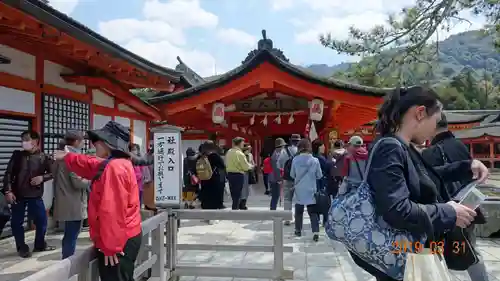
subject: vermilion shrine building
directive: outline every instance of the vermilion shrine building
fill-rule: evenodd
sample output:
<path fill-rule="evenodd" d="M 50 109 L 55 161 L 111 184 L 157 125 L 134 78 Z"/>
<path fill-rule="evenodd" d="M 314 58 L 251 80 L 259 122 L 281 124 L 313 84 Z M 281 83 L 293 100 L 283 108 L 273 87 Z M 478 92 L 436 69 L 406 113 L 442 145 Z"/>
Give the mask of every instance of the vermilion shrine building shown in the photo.
<path fill-rule="evenodd" d="M 250 52 L 240 66 L 224 74 L 213 77 L 203 78 L 179 59 L 179 64 L 175 70 L 182 72 L 181 84 L 186 89 L 172 93 L 163 93 L 148 100 L 160 110 L 169 124 L 187 128 L 183 135 L 184 150 L 190 146 L 196 149 L 203 140 L 215 139 L 223 146 L 229 146 L 232 138 L 240 135 L 250 141 L 254 150 L 254 155 L 259 155 L 263 147 L 269 152 L 274 142 L 265 143 L 264 140 L 282 136 L 288 138 L 290 134 L 298 133 L 303 135 L 310 118 L 314 120 L 314 126 L 319 136 L 327 143 L 330 138 L 337 138 L 340 133 L 360 126 L 376 118 L 376 109 L 389 89 L 372 88 L 349 84 L 335 80 L 317 76 L 302 68 L 291 63 L 281 50 L 274 48 L 272 40 L 267 38 L 264 30 L 263 37 L 258 43 L 258 48 Z"/>
<path fill-rule="evenodd" d="M 3 184 L 3 176 L 9 159 L 13 151 L 21 148 L 20 133 L 25 130 L 34 129 L 43 136 L 42 147 L 45 152 L 50 153 L 55 149 L 67 129 L 78 129 L 83 131 L 102 127 L 107 121 L 114 120 L 132 129 L 132 142 L 140 144 L 143 150 L 146 148 L 150 122 L 162 119 L 159 109 L 143 102 L 128 90 L 135 88 L 151 88 L 163 91 L 173 91 L 180 78 L 180 73 L 154 64 L 124 49 L 40 1 L 34 0 L 2 0 L 0 4 L 0 189 Z M 48 209 L 52 203 L 52 185 L 49 181 L 45 186 L 44 201 Z M 3 234 L 8 235 L 8 228 Z"/>

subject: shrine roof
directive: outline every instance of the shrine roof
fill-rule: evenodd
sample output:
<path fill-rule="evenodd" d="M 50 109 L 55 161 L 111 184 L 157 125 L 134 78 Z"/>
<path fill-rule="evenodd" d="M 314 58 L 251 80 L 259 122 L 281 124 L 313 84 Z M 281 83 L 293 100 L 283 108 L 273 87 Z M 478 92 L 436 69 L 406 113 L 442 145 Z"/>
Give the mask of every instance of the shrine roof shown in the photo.
<path fill-rule="evenodd" d="M 149 61 L 129 51 L 99 34 L 63 13 L 58 11 L 42 1 L 36 0 L 4 0 L 2 2 L 31 16 L 42 22 L 59 30 L 80 41 L 95 47 L 119 59 L 121 59 L 142 70 L 167 78 L 171 81 L 175 82 L 179 81 L 181 74 L 172 69 L 160 66 Z"/>
<path fill-rule="evenodd" d="M 469 129 L 457 131 L 454 132 L 455 136 L 460 139 L 472 139 L 479 138 L 485 136 L 487 136 L 500 137 L 500 122 L 493 122 L 495 123 L 491 123 L 477 126 Z"/>
<path fill-rule="evenodd" d="M 0 64 L 10 64 L 11 60 L 8 58 L 4 56 L 0 55 Z"/>
<path fill-rule="evenodd" d="M 202 92 L 208 90 L 230 83 L 234 79 L 241 77 L 248 73 L 262 63 L 267 62 L 297 78 L 326 87 L 347 91 L 355 94 L 367 96 L 382 97 L 393 89 L 387 88 L 378 88 L 358 85 L 332 78 L 324 77 L 316 75 L 299 66 L 290 63 L 281 50 L 273 48 L 271 40 L 266 38 L 265 31 L 263 31 L 263 38 L 259 41 L 257 49 L 251 51 L 241 65 L 226 73 L 207 78 L 197 79 L 193 80 L 193 76 L 202 77 L 198 75 L 193 75 L 192 71 L 189 67 L 185 66 L 186 71 L 183 74 L 185 80 L 193 82 L 192 87 L 182 91 L 174 93 L 166 93 L 158 95 L 149 99 L 151 103 L 171 102 L 199 95 Z"/>
<path fill-rule="evenodd" d="M 449 124 L 455 124 L 472 123 L 481 122 L 491 115 L 491 114 L 478 113 L 472 114 L 466 114 L 462 113 L 452 112 L 445 111 L 444 113 Z"/>
<path fill-rule="evenodd" d="M 187 84 L 184 86 L 191 87 L 196 86 L 205 83 L 207 80 L 198 74 L 193 70 L 186 64 L 183 62 L 179 56 L 177 56 L 177 59 L 179 63 L 174 69 L 180 73 L 181 73 L 181 83 Z"/>

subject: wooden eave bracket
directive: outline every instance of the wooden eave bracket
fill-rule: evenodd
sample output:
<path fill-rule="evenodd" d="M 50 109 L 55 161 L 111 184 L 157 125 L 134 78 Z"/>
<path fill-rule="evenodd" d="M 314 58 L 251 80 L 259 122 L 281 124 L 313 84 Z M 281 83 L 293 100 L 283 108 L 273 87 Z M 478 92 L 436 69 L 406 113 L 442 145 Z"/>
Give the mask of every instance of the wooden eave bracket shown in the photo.
<path fill-rule="evenodd" d="M 147 115 L 156 120 L 162 120 L 160 113 L 157 108 L 148 105 L 138 98 L 123 88 L 122 86 L 115 83 L 106 78 L 102 77 L 91 76 L 73 75 L 74 74 L 66 75 L 62 74 L 61 76 L 66 82 L 75 84 L 88 86 L 94 88 L 101 88 L 105 89 L 115 97 L 124 103 L 130 106 L 136 110 L 142 113 Z"/>

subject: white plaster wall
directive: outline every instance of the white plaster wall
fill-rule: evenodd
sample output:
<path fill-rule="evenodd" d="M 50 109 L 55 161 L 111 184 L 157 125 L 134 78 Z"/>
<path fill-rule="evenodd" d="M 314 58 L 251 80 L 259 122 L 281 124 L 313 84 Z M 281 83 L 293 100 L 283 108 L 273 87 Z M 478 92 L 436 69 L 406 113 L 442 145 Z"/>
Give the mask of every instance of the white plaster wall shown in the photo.
<path fill-rule="evenodd" d="M 92 91 L 93 95 L 93 104 L 95 104 L 101 106 L 112 108 L 114 108 L 114 97 L 110 96 L 99 90 L 94 90 Z"/>
<path fill-rule="evenodd" d="M 0 64 L 0 72 L 5 72 L 14 75 L 30 79 L 35 81 L 36 71 L 36 61 L 35 56 L 17 50 L 4 45 L 0 45 L 0 54 L 11 59 L 11 64 Z"/>
<path fill-rule="evenodd" d="M 101 115 L 97 114 L 94 114 L 93 117 L 93 128 L 91 129 L 98 129 L 104 127 L 104 125 L 108 122 L 112 120 L 112 117 L 110 116 Z"/>
<path fill-rule="evenodd" d="M 10 88 L 2 87 L 0 85 L 0 110 L 6 110 L 10 111 L 26 113 L 31 114 L 35 114 L 35 94 L 30 92 L 22 91 Z"/>
<path fill-rule="evenodd" d="M 185 157 L 185 154 L 186 150 L 190 147 L 193 149 L 197 152 L 200 145 L 206 141 L 208 140 L 182 140 L 182 153 Z"/>
<path fill-rule="evenodd" d="M 137 120 L 133 120 L 133 143 L 139 144 L 141 148 L 141 154 L 145 154 L 147 149 L 146 144 L 146 140 L 147 130 L 146 123 L 145 121 Z"/>
<path fill-rule="evenodd" d="M 137 113 L 137 111 L 136 111 L 127 105 L 123 104 L 119 104 L 118 107 L 118 108 L 120 111 L 124 111 L 128 112 Z"/>
<path fill-rule="evenodd" d="M 59 75 L 64 74 L 70 74 L 74 72 L 72 70 L 61 65 L 45 60 L 44 63 L 44 81 L 46 84 L 50 84 L 58 87 L 72 90 L 79 93 L 86 94 L 86 87 L 83 85 L 79 85 L 71 83 L 68 83 Z"/>
<path fill-rule="evenodd" d="M 115 119 L 116 122 L 126 127 L 130 128 L 131 123 L 129 118 L 119 117 L 121 116 L 116 116 Z"/>

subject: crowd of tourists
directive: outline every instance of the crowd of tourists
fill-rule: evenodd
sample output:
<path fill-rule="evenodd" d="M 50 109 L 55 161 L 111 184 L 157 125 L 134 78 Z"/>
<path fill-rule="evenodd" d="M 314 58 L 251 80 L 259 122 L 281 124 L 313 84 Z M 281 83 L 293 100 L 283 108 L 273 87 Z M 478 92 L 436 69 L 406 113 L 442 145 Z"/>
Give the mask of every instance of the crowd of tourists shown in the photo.
<path fill-rule="evenodd" d="M 63 260 L 75 254 L 77 240 L 85 220 L 87 219 L 91 238 L 96 248 L 100 280 L 107 281 L 123 280 L 132 281 L 135 261 L 141 244 L 141 197 L 145 191 L 152 188 L 152 170 L 147 166 L 152 164 L 151 152 L 145 157 L 141 158 L 139 145 L 130 145 L 130 129 L 110 120 L 103 128 L 86 132 L 94 151 L 90 155 L 81 153 L 86 133 L 72 130 L 67 132 L 60 144 L 59 150 L 52 155 L 48 155 L 42 152 L 40 146 L 40 136 L 37 132 L 29 131 L 21 133 L 22 150 L 16 150 L 8 163 L 3 183 L 2 197 L 0 203 L 1 231 L 9 219 L 17 251 L 22 258 L 29 258 L 33 252 L 50 251 L 55 250 L 54 245 L 48 245 L 45 238 L 48 221 L 47 212 L 43 199 L 44 183 L 53 179 L 54 190 L 53 217 L 64 229 L 61 248 Z M 35 239 L 33 249 L 28 246 L 25 240 L 25 228 L 24 223 L 26 210 L 35 227 Z M 155 209 L 154 202 L 144 202 L 146 208 Z"/>

